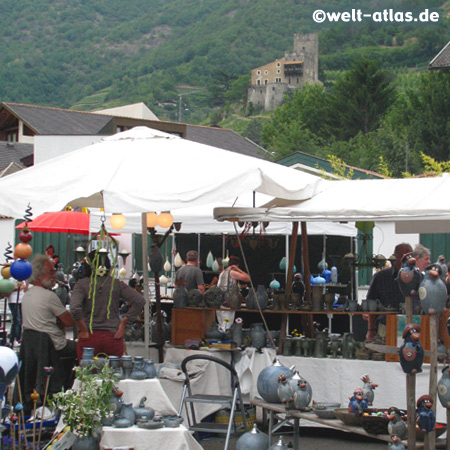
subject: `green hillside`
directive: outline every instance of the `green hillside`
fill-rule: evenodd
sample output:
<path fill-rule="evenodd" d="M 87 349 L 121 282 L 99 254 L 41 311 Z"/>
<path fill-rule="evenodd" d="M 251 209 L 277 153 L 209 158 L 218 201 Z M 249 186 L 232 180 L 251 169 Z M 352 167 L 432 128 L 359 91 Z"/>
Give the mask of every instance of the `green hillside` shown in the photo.
<path fill-rule="evenodd" d="M 201 123 L 211 113 L 218 100 L 211 89 L 220 73 L 228 74 L 230 80 L 249 73 L 252 68 L 282 56 L 286 50 L 291 50 L 294 33 L 319 32 L 320 68 L 323 81 L 341 71 L 350 68 L 353 62 L 363 57 L 380 59 L 384 68 L 423 68 L 449 39 L 449 4 L 441 0 L 399 0 L 395 1 L 375 0 L 322 0 L 319 7 L 326 11 L 344 11 L 359 7 L 365 12 L 379 11 L 391 7 L 398 11 L 421 11 L 426 8 L 441 13 L 439 23 L 376 23 L 370 20 L 359 23 L 314 23 L 312 15 L 319 2 L 308 0 L 130 0 L 125 2 L 116 0 L 17 0 L 13 2 L 0 1 L 0 38 L 3 45 L 0 54 L 0 100 L 90 110 L 140 101 L 144 102 L 162 118 L 176 119 L 179 113 L 179 95 L 183 94 L 181 105 L 183 121 Z"/>

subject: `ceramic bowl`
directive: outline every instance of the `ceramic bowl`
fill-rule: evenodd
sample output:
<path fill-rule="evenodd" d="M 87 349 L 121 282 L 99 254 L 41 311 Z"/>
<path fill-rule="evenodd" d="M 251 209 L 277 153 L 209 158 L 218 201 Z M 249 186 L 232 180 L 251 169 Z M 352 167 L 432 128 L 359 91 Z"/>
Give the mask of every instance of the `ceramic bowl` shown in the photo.
<path fill-rule="evenodd" d="M 312 409 L 316 415 L 320 418 L 325 419 L 335 419 L 336 417 L 334 410 L 340 407 L 340 403 L 322 403 L 318 402 L 320 403 L 314 403 L 312 407 Z"/>
<path fill-rule="evenodd" d="M 345 424 L 347 425 L 354 426 L 360 426 L 361 424 L 360 417 L 354 413 L 352 413 L 348 412 L 348 408 L 338 408 L 334 410 L 335 416 Z"/>
<path fill-rule="evenodd" d="M 131 421 L 125 418 L 118 418 L 120 419 L 116 419 L 113 423 L 113 427 L 118 428 L 127 428 L 132 426 L 133 425 Z"/>
<path fill-rule="evenodd" d="M 165 426 L 170 428 L 174 428 L 179 427 L 182 422 L 183 422 L 183 418 L 179 416 L 173 415 L 171 416 L 163 416 L 162 418 L 162 422 L 163 420 Z"/>
<path fill-rule="evenodd" d="M 159 419 L 153 419 L 145 421 L 143 420 L 138 421 L 137 425 L 139 428 L 148 429 L 156 429 L 164 427 L 164 422 Z"/>

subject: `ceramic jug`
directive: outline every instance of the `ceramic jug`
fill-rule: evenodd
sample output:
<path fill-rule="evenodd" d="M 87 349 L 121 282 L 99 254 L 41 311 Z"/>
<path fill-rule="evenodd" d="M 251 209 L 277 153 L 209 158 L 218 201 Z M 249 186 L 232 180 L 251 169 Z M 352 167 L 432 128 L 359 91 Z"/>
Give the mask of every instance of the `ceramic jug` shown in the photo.
<path fill-rule="evenodd" d="M 265 346 L 266 340 L 266 333 L 263 327 L 263 323 L 253 323 L 251 326 L 251 336 L 252 346 L 259 350 Z"/>
<path fill-rule="evenodd" d="M 235 322 L 232 327 L 232 338 L 233 342 L 238 346 L 236 347 L 241 347 L 242 345 L 242 341 L 243 327 L 242 323 L 237 323 Z"/>
<path fill-rule="evenodd" d="M 119 418 L 128 419 L 133 425 L 136 421 L 136 416 L 133 407 L 132 408 L 132 403 L 123 403 L 119 414 Z"/>
<path fill-rule="evenodd" d="M 343 340 L 342 338 L 341 350 L 343 358 L 350 359 L 355 359 L 356 343 L 354 336 L 354 335 L 355 334 L 347 332 L 349 333 L 344 333 Z"/>
<path fill-rule="evenodd" d="M 267 305 L 268 300 L 268 296 L 264 286 L 262 285 L 258 285 L 256 290 L 254 293 L 253 289 L 250 289 L 248 295 L 246 299 L 246 304 L 248 309 L 258 309 L 258 304 L 260 309 L 265 309 Z"/>
<path fill-rule="evenodd" d="M 230 308 L 235 309 L 240 309 L 243 299 L 238 285 L 235 285 L 231 287 L 229 292 L 228 293 L 228 303 Z"/>
<path fill-rule="evenodd" d="M 132 356 L 128 355 L 123 355 L 121 358 L 121 366 L 123 370 L 123 374 L 124 378 L 130 378 L 131 373 L 133 368 L 133 363 Z"/>
<path fill-rule="evenodd" d="M 283 356 L 292 356 L 293 338 L 290 336 L 286 336 L 283 341 Z"/>
<path fill-rule="evenodd" d="M 319 358 L 325 358 L 327 354 L 328 340 L 328 336 L 326 332 L 321 331 L 317 331 L 316 333 L 315 342 L 314 353 L 314 357 Z"/>
<path fill-rule="evenodd" d="M 154 363 L 154 361 L 150 359 L 146 359 L 145 361 L 144 359 L 144 365 L 143 369 L 148 379 L 151 379 L 156 377 L 156 369 Z"/>

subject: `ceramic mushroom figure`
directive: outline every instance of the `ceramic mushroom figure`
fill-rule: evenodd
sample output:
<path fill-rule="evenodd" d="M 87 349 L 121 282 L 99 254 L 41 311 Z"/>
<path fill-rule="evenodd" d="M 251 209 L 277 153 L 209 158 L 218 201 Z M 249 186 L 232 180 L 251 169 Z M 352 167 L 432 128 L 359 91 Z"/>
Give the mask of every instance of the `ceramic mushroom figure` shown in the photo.
<path fill-rule="evenodd" d="M 422 275 L 420 271 L 416 266 L 416 259 L 412 256 L 412 252 L 411 252 L 404 255 L 402 259 L 402 266 L 398 273 L 397 280 L 399 287 L 401 291 L 404 296 L 410 296 L 416 294 L 422 279 Z"/>
<path fill-rule="evenodd" d="M 444 408 L 450 409 L 450 366 L 446 365 L 442 370 L 442 376 L 439 381 L 437 386 L 438 396 L 441 403 Z"/>
<path fill-rule="evenodd" d="M 429 395 L 422 395 L 417 401 L 416 417 L 416 421 L 419 428 L 421 430 L 424 432 L 430 432 L 434 430 L 436 421 L 435 419 L 435 415 L 432 409 L 433 403 L 433 398 Z"/>
<path fill-rule="evenodd" d="M 391 442 L 388 446 L 388 450 L 406 450 L 405 447 L 402 442 L 400 437 L 399 436 L 394 434 L 390 436 Z"/>
<path fill-rule="evenodd" d="M 368 407 L 367 402 L 364 398 L 363 391 L 361 387 L 359 387 L 355 389 L 355 390 L 352 397 L 349 397 L 350 401 L 348 405 L 348 411 L 351 413 L 362 413 L 364 409 Z"/>
<path fill-rule="evenodd" d="M 398 408 L 394 407 L 390 407 L 388 411 L 389 417 L 388 427 L 388 431 L 389 435 L 397 435 L 401 440 L 406 438 L 407 433 L 407 428 L 406 423 L 402 420 L 400 412 Z"/>
<path fill-rule="evenodd" d="M 422 307 L 425 313 L 430 315 L 439 314 L 446 310 L 447 292 L 446 285 L 440 277 L 442 270 L 438 264 L 432 264 L 426 267 L 424 277 L 420 284 L 418 292 Z"/>
<path fill-rule="evenodd" d="M 399 357 L 401 366 L 404 373 L 410 374 L 414 374 L 422 372 L 422 367 L 424 356 L 424 351 L 422 346 L 419 341 L 421 328 L 416 324 L 411 323 L 405 326 L 403 334 L 404 343 L 402 345 L 399 350 Z"/>
<path fill-rule="evenodd" d="M 372 406 L 374 398 L 374 391 L 377 386 L 378 388 L 378 384 L 373 383 L 370 379 L 369 375 L 367 374 L 361 377 L 361 379 L 364 384 L 362 390 L 363 388 L 363 394 L 369 406 Z"/>

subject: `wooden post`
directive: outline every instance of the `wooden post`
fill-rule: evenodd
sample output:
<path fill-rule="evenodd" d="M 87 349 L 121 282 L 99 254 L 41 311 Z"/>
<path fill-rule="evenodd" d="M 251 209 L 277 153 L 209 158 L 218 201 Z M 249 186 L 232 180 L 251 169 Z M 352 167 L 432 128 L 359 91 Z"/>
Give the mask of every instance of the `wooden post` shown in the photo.
<path fill-rule="evenodd" d="M 416 450 L 416 406 L 415 404 L 416 378 L 415 374 L 406 374 L 406 389 L 407 415 L 408 437 L 408 450 Z M 406 324 L 412 323 L 413 318 L 412 297 L 407 295 L 405 298 L 406 320 Z"/>
<path fill-rule="evenodd" d="M 448 407 L 446 410 L 446 414 L 447 430 L 449 430 L 450 428 L 450 410 Z M 450 450 L 450 433 L 448 432 L 447 431 L 446 438 L 446 450 Z"/>
<path fill-rule="evenodd" d="M 311 303 L 311 296 L 310 273 L 309 256 L 308 239 L 306 222 L 301 222 L 302 255 L 304 272 L 305 296 L 305 301 Z M 313 318 L 311 313 L 306 315 L 302 315 L 301 322 L 302 320 L 302 327 L 305 335 L 309 337 L 314 337 L 313 322 Z"/>
<path fill-rule="evenodd" d="M 293 275 L 293 270 L 295 259 L 296 250 L 298 233 L 298 222 L 293 222 L 292 227 L 292 233 L 290 241 L 289 255 L 288 270 L 286 282 L 285 293 L 286 299 L 290 296 L 292 287 Z M 283 349 L 283 342 L 286 335 L 286 330 L 288 319 L 288 315 L 287 313 L 282 316 L 280 331 L 280 343 L 278 353 L 281 354 Z"/>
<path fill-rule="evenodd" d="M 436 414 L 437 386 L 437 369 L 438 365 L 437 356 L 438 331 L 439 319 L 439 314 L 430 315 L 430 369 L 429 390 L 429 394 L 433 399 L 433 412 Z M 427 433 L 425 440 L 425 448 L 434 450 L 436 446 L 436 431 L 434 430 L 431 432 Z"/>

